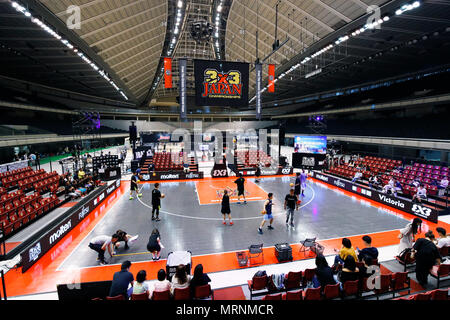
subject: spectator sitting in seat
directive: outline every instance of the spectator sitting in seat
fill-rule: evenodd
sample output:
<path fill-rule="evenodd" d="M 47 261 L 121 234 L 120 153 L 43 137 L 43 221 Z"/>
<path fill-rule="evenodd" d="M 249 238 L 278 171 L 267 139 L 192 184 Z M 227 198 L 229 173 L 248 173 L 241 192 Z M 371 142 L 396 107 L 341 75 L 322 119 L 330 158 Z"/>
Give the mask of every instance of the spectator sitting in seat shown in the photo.
<path fill-rule="evenodd" d="M 313 283 L 315 288 L 321 287 L 322 291 L 325 287 L 325 286 L 330 284 L 333 285 L 337 283 L 337 278 L 333 273 L 332 269 L 330 268 L 326 259 L 323 255 L 317 255 L 315 261 L 316 266 L 316 270 L 315 274 L 313 278 Z"/>
<path fill-rule="evenodd" d="M 172 285 L 171 282 L 166 279 L 166 273 L 164 269 L 160 269 L 158 272 L 157 277 L 157 281 L 153 283 L 151 290 L 151 297 L 153 294 L 153 292 L 161 292 L 169 290 L 171 290 Z"/>
<path fill-rule="evenodd" d="M 366 256 L 371 258 L 372 259 L 377 259 L 379 254 L 377 248 L 373 247 L 372 246 L 372 240 L 370 236 L 365 235 L 362 238 L 365 247 L 361 251 L 357 246 L 356 250 L 358 254 L 358 257 L 359 261 L 363 261 Z"/>
<path fill-rule="evenodd" d="M 441 227 L 437 227 L 436 230 L 438 234 L 439 237 L 438 238 L 437 246 L 439 249 L 443 247 L 450 247 L 450 236 L 446 234 L 446 229 L 445 229 Z"/>
<path fill-rule="evenodd" d="M 193 295 L 194 295 L 196 287 L 201 286 L 208 284 L 211 280 L 207 274 L 203 272 L 203 268 L 202 264 L 198 264 L 195 268 L 194 270 L 194 274 L 190 282 L 190 286 L 192 294 Z"/>
<path fill-rule="evenodd" d="M 437 185 L 438 189 L 447 189 L 449 184 L 449 180 L 448 180 L 447 176 L 443 176 L 445 177 L 440 181 L 439 185 Z"/>
<path fill-rule="evenodd" d="M 394 196 L 397 197 L 398 192 L 402 192 L 403 191 L 402 189 L 402 185 L 398 180 L 394 178 Z"/>
<path fill-rule="evenodd" d="M 144 281 L 146 281 L 146 271 L 144 270 L 142 270 L 138 272 L 136 276 L 136 280 L 133 285 L 133 289 L 132 294 L 141 294 L 145 293 L 149 294 L 149 289 L 148 284 Z"/>
<path fill-rule="evenodd" d="M 417 178 L 415 179 L 411 182 L 410 186 L 417 188 L 420 186 L 420 183 Z"/>
<path fill-rule="evenodd" d="M 342 271 L 341 270 L 339 278 L 341 285 L 341 290 L 343 290 L 343 285 L 348 281 L 353 281 L 358 280 L 360 275 L 359 270 L 356 266 L 356 261 L 354 257 L 350 255 L 346 257 Z"/>
<path fill-rule="evenodd" d="M 417 190 L 416 194 L 413 196 L 412 200 L 413 202 L 417 202 L 421 203 L 422 201 L 427 199 L 427 192 L 423 184 L 421 184 Z"/>
<path fill-rule="evenodd" d="M 177 267 L 176 272 L 172 279 L 171 293 L 173 294 L 174 293 L 174 289 L 178 288 L 179 289 L 183 289 L 189 287 L 191 279 L 191 276 L 187 274 L 185 265 L 182 264 Z"/>
<path fill-rule="evenodd" d="M 78 174 L 78 179 L 81 180 L 85 177 L 85 171 L 84 173 L 83 169 L 79 169 Z"/>
<path fill-rule="evenodd" d="M 412 256 L 416 258 L 416 277 L 419 283 L 423 287 L 427 286 L 428 281 L 428 275 L 431 268 L 436 264 L 440 264 L 442 259 L 437 247 L 432 241 L 434 237 L 433 231 L 429 231 L 425 233 L 425 238 L 421 238 L 416 241 L 413 247 Z"/>
<path fill-rule="evenodd" d="M 131 265 L 130 261 L 127 260 L 122 263 L 121 267 L 121 271 L 115 273 L 113 277 L 111 288 L 109 294 L 110 297 L 114 297 L 120 295 L 124 295 L 126 299 L 128 299 L 133 289 L 132 288 L 128 289 L 129 285 L 133 286 L 134 278 L 133 274 L 129 272 Z"/>
<path fill-rule="evenodd" d="M 335 252 L 339 252 L 339 253 L 335 258 L 335 264 L 339 264 L 337 263 L 343 264 L 348 255 L 354 256 L 353 257 L 355 261 L 357 260 L 357 256 L 355 251 L 353 247 L 352 246 L 350 239 L 346 238 L 342 238 L 342 246 L 340 250 L 339 251 L 335 249 L 334 250 Z"/>
<path fill-rule="evenodd" d="M 352 178 L 352 182 L 355 182 L 361 179 L 363 175 L 361 171 L 357 171 L 355 174 L 353 180 Z"/>
<path fill-rule="evenodd" d="M 378 187 L 379 183 L 377 176 L 374 174 L 372 174 L 369 179 L 369 187 L 371 188 Z"/>
<path fill-rule="evenodd" d="M 390 177 L 390 179 L 388 183 L 384 186 L 382 192 L 384 193 L 388 193 L 390 191 L 393 195 L 395 191 L 395 182 L 393 177 Z"/>
<path fill-rule="evenodd" d="M 369 277 L 371 275 L 370 271 L 368 274 L 368 269 L 373 263 L 373 259 L 368 256 L 364 256 L 363 260 L 360 262 L 363 262 L 363 265 L 358 267 L 359 271 L 359 279 L 362 280 L 365 278 Z"/>

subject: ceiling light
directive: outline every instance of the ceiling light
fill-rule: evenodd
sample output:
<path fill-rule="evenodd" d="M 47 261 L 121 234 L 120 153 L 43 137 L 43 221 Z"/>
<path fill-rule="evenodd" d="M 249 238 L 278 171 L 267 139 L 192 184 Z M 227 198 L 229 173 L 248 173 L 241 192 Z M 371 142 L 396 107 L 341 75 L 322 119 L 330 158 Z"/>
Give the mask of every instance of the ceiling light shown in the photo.
<path fill-rule="evenodd" d="M 217 8 L 217 12 L 221 12 L 222 10 L 222 5 L 219 5 Z"/>
<path fill-rule="evenodd" d="M 182 8 L 183 6 L 183 1 L 179 0 L 181 1 L 178 1 L 178 8 Z"/>

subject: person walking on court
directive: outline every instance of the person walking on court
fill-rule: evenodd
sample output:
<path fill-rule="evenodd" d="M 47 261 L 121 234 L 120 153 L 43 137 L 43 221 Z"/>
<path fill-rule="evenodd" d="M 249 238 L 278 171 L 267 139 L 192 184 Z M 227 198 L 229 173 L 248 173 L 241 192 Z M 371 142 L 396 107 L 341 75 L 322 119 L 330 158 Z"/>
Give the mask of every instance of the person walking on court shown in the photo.
<path fill-rule="evenodd" d="M 152 191 L 152 220 L 159 221 L 160 221 L 159 216 L 159 212 L 161 205 L 161 199 L 165 197 L 165 195 L 160 192 L 159 189 L 159 183 L 155 183 L 154 188 Z M 156 212 L 156 216 L 155 218 L 155 214 Z"/>
<path fill-rule="evenodd" d="M 154 228 L 149 238 L 149 240 L 147 246 L 147 250 L 152 253 L 152 261 L 156 261 L 160 259 L 160 252 L 163 247 L 164 249 L 164 247 L 161 242 L 161 237 L 158 229 Z"/>
<path fill-rule="evenodd" d="M 223 192 L 221 207 L 221 212 L 223 216 L 223 225 L 226 225 L 226 217 L 228 214 L 229 224 L 232 225 L 234 224 L 231 217 L 230 201 L 229 200 L 228 190 L 226 188 Z"/>
<path fill-rule="evenodd" d="M 301 194 L 304 198 L 304 192 L 306 188 L 307 174 L 306 172 L 302 170 L 300 175 L 301 187 Z"/>
<path fill-rule="evenodd" d="M 245 180 L 243 177 L 242 173 L 240 173 L 239 172 L 238 177 L 240 177 L 233 182 L 237 184 L 238 197 L 238 201 L 237 204 L 240 204 L 240 199 L 241 195 L 243 196 L 244 200 L 244 204 L 246 204 L 247 203 L 245 195 Z"/>
<path fill-rule="evenodd" d="M 269 224 L 268 229 L 270 230 L 275 229 L 272 227 L 273 217 L 272 213 L 273 199 L 273 193 L 269 193 L 268 195 L 268 199 L 266 200 L 264 204 L 264 208 L 262 212 L 263 215 L 264 213 L 264 217 L 258 229 L 258 234 L 263 234 L 263 233 L 262 229 L 266 221 L 269 221 Z"/>
<path fill-rule="evenodd" d="M 301 192 L 301 184 L 300 173 L 298 172 L 297 171 L 296 176 L 294 188 L 294 194 L 298 197 L 300 196 Z"/>
<path fill-rule="evenodd" d="M 294 194 L 295 189 L 290 189 L 290 193 L 286 195 L 285 200 L 284 206 L 284 210 L 286 210 L 286 225 L 289 225 L 289 219 L 290 221 L 290 226 L 294 228 L 294 210 L 298 210 L 299 209 L 298 196 Z"/>
<path fill-rule="evenodd" d="M 136 173 L 134 171 L 132 174 L 130 188 L 130 198 L 128 199 L 132 200 L 134 199 L 133 195 L 133 191 L 139 197 L 143 196 L 141 195 L 143 194 L 139 193 L 138 187 L 138 183 L 139 179 Z"/>

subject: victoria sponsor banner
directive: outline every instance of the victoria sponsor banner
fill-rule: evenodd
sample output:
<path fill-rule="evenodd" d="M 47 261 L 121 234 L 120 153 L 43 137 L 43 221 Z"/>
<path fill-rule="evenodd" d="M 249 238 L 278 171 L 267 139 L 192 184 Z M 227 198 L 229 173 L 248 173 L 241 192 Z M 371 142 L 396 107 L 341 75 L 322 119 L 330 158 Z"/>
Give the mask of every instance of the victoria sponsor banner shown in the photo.
<path fill-rule="evenodd" d="M 202 179 L 204 178 L 203 172 L 191 172 L 187 173 L 183 172 L 153 172 L 155 173 L 146 174 L 142 175 L 142 181 L 146 181 L 177 180 L 181 180 Z"/>
<path fill-rule="evenodd" d="M 434 223 L 438 223 L 438 211 L 420 204 L 412 203 L 411 201 L 392 196 L 375 190 L 368 189 L 339 178 L 315 171 L 313 171 L 312 176 L 316 179 L 360 195 L 367 198 L 391 207 L 427 220 Z"/>
<path fill-rule="evenodd" d="M 195 59 L 194 63 L 196 106 L 223 106 L 248 107 L 249 66 L 249 63 L 234 62 L 203 60 Z"/>
<path fill-rule="evenodd" d="M 100 204 L 105 200 L 107 196 L 115 191 L 120 185 L 120 180 L 117 181 L 108 186 L 103 188 L 100 192 L 85 202 L 81 202 L 69 209 L 65 218 L 39 237 L 21 253 L 22 261 L 22 273 L 27 270 L 37 261 L 63 238 Z"/>

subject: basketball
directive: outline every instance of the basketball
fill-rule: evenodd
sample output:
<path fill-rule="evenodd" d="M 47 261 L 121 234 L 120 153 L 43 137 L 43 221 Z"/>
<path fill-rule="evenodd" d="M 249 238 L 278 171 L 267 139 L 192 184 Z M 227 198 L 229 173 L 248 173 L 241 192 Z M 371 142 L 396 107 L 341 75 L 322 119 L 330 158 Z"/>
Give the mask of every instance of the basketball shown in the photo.
<path fill-rule="evenodd" d="M 165 194 L 162 193 L 161 196 L 161 198 L 165 198 Z"/>
<path fill-rule="evenodd" d="M 290 187 L 294 187 L 294 183 L 290 183 Z"/>

